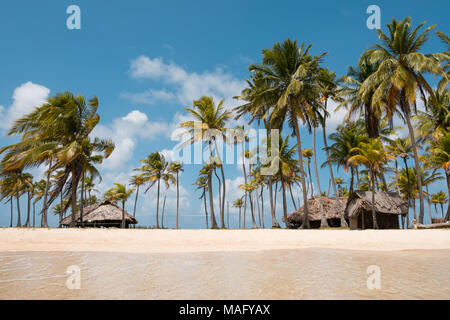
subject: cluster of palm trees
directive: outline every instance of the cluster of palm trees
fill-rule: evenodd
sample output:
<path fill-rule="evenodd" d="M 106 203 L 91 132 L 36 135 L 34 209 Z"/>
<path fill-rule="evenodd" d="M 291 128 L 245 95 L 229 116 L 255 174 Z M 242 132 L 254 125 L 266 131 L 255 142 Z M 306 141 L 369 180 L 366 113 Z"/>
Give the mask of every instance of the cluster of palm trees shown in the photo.
<path fill-rule="evenodd" d="M 41 227 L 48 227 L 47 218 L 48 210 L 56 199 L 60 199 L 59 208 L 55 206 L 55 211 L 61 216 L 70 206 L 72 214 L 72 227 L 76 224 L 75 218 L 77 210 L 83 213 L 83 205 L 96 199 L 86 199 L 86 190 L 91 191 L 93 180 L 101 176 L 95 165 L 100 163 L 114 151 L 114 143 L 107 139 L 92 138 L 91 133 L 100 120 L 97 110 L 98 106 L 98 100 L 95 96 L 87 102 L 83 96 L 65 92 L 49 98 L 47 102 L 23 117 L 15 121 L 8 133 L 11 136 L 20 136 L 20 142 L 1 148 L 0 153 L 4 154 L 0 164 L 1 186 L 1 199 L 11 200 L 16 197 L 18 214 L 17 225 L 21 227 L 19 199 L 21 195 L 28 194 L 28 204 L 35 194 L 34 204 L 42 198 Z M 33 184 L 31 175 L 24 172 L 26 169 L 36 167 L 41 165 L 46 166 L 46 180 Z M 28 206 L 27 221 L 24 226 L 29 226 L 29 217 L 30 205 Z M 80 190 L 80 200 L 76 200 Z M 86 179 L 89 183 L 86 187 L 85 183 Z M 82 213 L 80 218 L 82 223 Z"/>
<path fill-rule="evenodd" d="M 245 89 L 235 99 L 243 103 L 231 111 L 225 108 L 223 100 L 216 104 L 212 97 L 203 96 L 185 109 L 193 119 L 179 124 L 190 137 L 181 144 L 205 143 L 209 158 L 201 168 L 194 184 L 201 192 L 207 228 L 230 228 L 225 218 L 225 204 L 227 200 L 227 183 L 219 140 L 242 149 L 243 183 L 239 186 L 244 195 L 233 202 L 233 206 L 239 209 L 239 227 L 245 228 L 248 207 L 253 228 L 264 228 L 264 193 L 268 193 L 273 228 L 280 228 L 276 215 L 277 195 L 280 190 L 284 223 L 289 227 L 287 216 L 288 197 L 296 210 L 302 205 L 304 214 L 302 228 L 309 228 L 308 198 L 317 197 L 320 203 L 321 227 L 328 227 L 322 197 L 330 195 L 331 186 L 336 200 L 356 190 L 371 190 L 373 195 L 376 190 L 396 191 L 409 201 L 417 221 L 423 224 L 425 204 L 427 200 L 431 220 L 431 204 L 440 204 L 442 218 L 449 221 L 450 205 L 444 216 L 443 204 L 449 200 L 445 193 L 429 194 L 429 185 L 443 178 L 439 171 L 444 171 L 450 194 L 450 134 L 449 49 L 436 53 L 422 53 L 424 44 L 428 41 L 434 26 L 423 29 L 424 23 L 414 28 L 409 17 L 401 21 L 393 20 L 387 25 L 388 33 L 378 30 L 379 42 L 363 52 L 356 67 L 350 67 L 347 74 L 340 78 L 323 66 L 325 54 L 313 55 L 309 45 L 288 39 L 262 51 L 262 62 L 249 65 L 250 76 Z M 4 156 L 0 166 L 1 182 L 1 198 L 12 203 L 27 194 L 28 203 L 42 200 L 41 226 L 46 227 L 47 210 L 56 199 L 60 199 L 60 208 L 54 209 L 62 216 L 68 206 L 72 208 L 72 217 L 90 201 L 96 200 L 91 194 L 94 179 L 101 177 L 95 166 L 111 154 L 114 148 L 113 141 L 89 137 L 99 118 L 97 111 L 98 101 L 95 97 L 87 102 L 80 96 L 64 93 L 49 99 L 47 103 L 15 122 L 8 134 L 22 137 L 20 142 L 0 149 Z M 179 174 L 184 170 L 180 162 L 168 162 L 161 153 L 155 152 L 145 158 L 130 181 L 131 188 L 117 183 L 104 197 L 122 204 L 124 227 L 125 203 L 136 190 L 133 214 L 135 216 L 140 187 L 156 188 L 156 228 L 163 227 L 165 200 L 159 224 L 161 181 L 164 186 L 177 185 L 176 229 L 179 227 Z M 255 122 L 266 129 L 267 136 L 262 147 L 269 152 L 274 145 L 280 151 L 268 163 L 258 158 L 255 150 L 245 150 L 250 138 L 244 127 L 236 127 L 230 136 L 227 126 L 232 119 L 246 118 L 249 125 Z M 322 131 L 326 160 L 320 167 L 328 167 L 331 182 L 326 193 L 320 183 L 316 130 Z M 338 104 L 337 109 L 344 108 L 348 111 L 342 123 L 333 133 L 327 135 L 327 121 L 331 114 L 329 108 L 330 101 Z M 47 180 L 34 184 L 24 169 L 45 164 Z M 351 177 L 347 187 L 342 187 L 344 180 L 334 175 L 333 166 L 343 169 Z M 302 126 L 312 135 L 312 149 L 303 148 Z M 394 119 L 406 123 L 407 137 L 398 137 L 398 127 L 393 127 Z M 264 175 L 262 170 L 278 164 L 275 174 Z M 301 189 L 302 201 L 294 198 L 293 186 Z M 438 31 L 437 35 L 448 47 L 450 38 Z M 273 141 L 269 134 L 274 129 L 278 130 L 280 138 Z M 434 89 L 427 80 L 430 75 L 439 81 Z M 30 225 L 29 206 L 26 225 Z M 345 218 L 341 216 L 341 225 L 346 226 Z M 372 225 L 377 228 L 376 214 Z M 420 201 L 416 214 L 416 199 Z M 290 145 L 291 135 L 296 143 Z M 411 167 L 408 160 L 414 160 Z"/>

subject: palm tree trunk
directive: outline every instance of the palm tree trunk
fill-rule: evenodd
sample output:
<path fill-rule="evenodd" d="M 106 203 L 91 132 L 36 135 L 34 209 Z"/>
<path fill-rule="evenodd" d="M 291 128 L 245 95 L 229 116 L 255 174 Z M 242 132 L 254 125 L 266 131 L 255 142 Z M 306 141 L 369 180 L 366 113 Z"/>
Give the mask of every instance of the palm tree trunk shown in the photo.
<path fill-rule="evenodd" d="M 354 190 L 354 167 L 352 166 L 350 166 L 351 176 L 350 184 L 350 188 L 349 193 L 352 194 Z"/>
<path fill-rule="evenodd" d="M 160 178 L 158 178 L 157 193 L 157 205 L 156 222 L 156 227 L 157 229 L 161 228 L 159 226 L 159 206 L 160 190 Z"/>
<path fill-rule="evenodd" d="M 13 224 L 13 196 L 10 196 L 10 223 L 9 227 L 12 228 Z"/>
<path fill-rule="evenodd" d="M 205 213 L 206 225 L 206 229 L 210 228 L 209 227 L 208 222 L 208 214 L 206 200 L 206 193 L 204 188 L 203 192 L 204 206 Z"/>
<path fill-rule="evenodd" d="M 164 218 L 165 206 L 166 200 L 166 196 L 165 194 L 163 202 L 162 215 L 161 224 L 163 230 L 164 228 Z"/>
<path fill-rule="evenodd" d="M 63 208 L 63 192 L 61 192 L 60 195 L 60 205 L 59 220 L 59 224 L 58 228 L 62 228 L 61 222 L 63 219 L 63 213 L 64 215 Z"/>
<path fill-rule="evenodd" d="M 299 158 L 298 160 L 300 169 L 301 181 L 303 196 L 304 213 L 304 217 L 303 222 L 301 228 L 303 229 L 308 228 L 309 230 L 310 226 L 309 222 L 308 197 L 306 191 L 305 175 L 303 165 L 303 160 L 300 133 L 298 125 L 298 120 L 296 119 L 294 120 L 296 139 L 297 137 L 297 143 Z"/>
<path fill-rule="evenodd" d="M 256 189 L 255 194 L 256 195 L 255 198 L 257 206 L 258 217 L 259 227 L 260 229 L 261 227 L 261 214 L 258 194 L 258 189 Z"/>
<path fill-rule="evenodd" d="M 297 211 L 297 208 L 293 195 L 291 184 L 289 182 L 288 186 L 290 194 L 291 200 L 293 204 L 295 211 Z"/>
<path fill-rule="evenodd" d="M 136 210 L 138 198 L 140 185 L 137 186 L 137 187 L 135 200 L 133 212 L 133 216 L 135 219 L 136 214 Z M 135 228 L 135 225 L 133 225 L 133 228 Z"/>
<path fill-rule="evenodd" d="M 41 216 L 41 227 L 44 228 L 48 228 L 47 215 L 48 204 L 47 203 L 48 193 L 50 181 L 51 172 L 50 170 L 52 166 L 52 160 L 50 160 L 49 164 L 49 168 L 48 170 L 46 184 L 43 202 L 43 210 Z"/>
<path fill-rule="evenodd" d="M 316 128 L 317 127 L 313 126 L 313 133 L 312 137 L 313 149 L 313 158 L 316 180 L 319 196 L 319 201 L 321 216 L 321 228 L 325 227 L 329 227 L 325 214 L 323 206 L 323 200 L 321 190 L 320 181 L 319 177 L 317 164 L 316 149 L 316 145 L 315 141 L 316 135 Z"/>
<path fill-rule="evenodd" d="M 445 168 L 446 180 L 447 180 L 448 194 L 449 202 L 450 200 L 450 168 L 446 167 L 448 168 Z M 448 203 L 447 211 L 445 219 L 445 221 L 449 221 L 450 219 L 450 203 Z"/>
<path fill-rule="evenodd" d="M 18 192 L 16 192 L 16 199 L 18 215 L 18 218 L 16 227 L 21 227 L 21 220 L 20 203 L 20 197 Z"/>
<path fill-rule="evenodd" d="M 240 228 L 241 224 L 241 206 L 239 206 L 239 223 L 238 225 Z"/>
<path fill-rule="evenodd" d="M 397 192 L 400 195 L 401 194 L 399 184 L 399 179 L 398 164 L 397 157 L 395 160 L 395 174 L 396 178 Z"/>
<path fill-rule="evenodd" d="M 241 153 L 242 158 L 242 162 L 244 179 L 244 183 L 246 186 L 247 182 L 247 177 L 245 163 L 245 141 L 244 138 L 241 144 L 242 148 L 242 155 Z M 244 204 L 243 223 L 243 227 L 245 230 L 245 224 L 246 210 L 247 196 L 247 192 L 248 191 L 244 190 L 244 195 L 245 199 Z"/>
<path fill-rule="evenodd" d="M 310 186 L 311 198 L 315 197 L 314 196 L 314 191 L 312 177 L 310 166 L 310 160 L 308 160 L 308 168 L 309 182 Z"/>
<path fill-rule="evenodd" d="M 372 211 L 373 225 L 373 229 L 378 229 L 378 226 L 376 218 L 375 203 L 375 176 L 373 172 L 371 172 L 372 188 Z"/>
<path fill-rule="evenodd" d="M 265 228 L 264 221 L 264 200 L 263 196 L 264 186 L 262 186 L 261 189 L 260 197 L 261 199 L 261 210 L 262 222 L 262 226 L 263 230 Z"/>
<path fill-rule="evenodd" d="M 212 180 L 212 172 L 209 172 L 208 179 L 208 184 L 209 202 L 210 208 L 211 224 L 211 228 L 213 229 L 217 229 L 217 224 L 214 213 L 213 199 Z"/>
<path fill-rule="evenodd" d="M 125 201 L 122 201 L 122 217 L 121 228 L 124 229 L 125 229 Z"/>
<path fill-rule="evenodd" d="M 78 182 L 76 178 L 76 168 L 72 169 L 72 195 L 71 199 L 72 213 L 72 217 L 70 225 L 70 227 L 75 227 L 76 225 L 76 209 L 77 189 L 77 182 Z"/>
<path fill-rule="evenodd" d="M 219 218 L 221 221 L 222 223 L 222 196 L 221 198 L 222 190 L 222 184 L 220 179 L 217 173 L 216 169 L 214 169 L 214 173 L 217 179 L 218 183 L 218 193 L 219 207 Z"/>
<path fill-rule="evenodd" d="M 84 203 L 84 195 L 85 189 L 84 191 L 85 177 L 84 167 L 83 169 L 81 181 L 81 187 L 80 204 L 80 224 L 83 229 L 84 227 L 83 217 Z"/>
<path fill-rule="evenodd" d="M 420 172 L 420 162 L 418 156 L 418 148 L 417 143 L 415 137 L 414 130 L 411 124 L 409 106 L 407 106 L 404 95 L 404 93 L 402 93 L 401 101 L 402 105 L 410 136 L 411 140 L 415 164 L 417 179 L 418 192 L 420 204 L 419 219 L 419 223 L 423 224 L 424 212 L 424 203 L 422 185 L 422 180 Z"/>
<path fill-rule="evenodd" d="M 280 226 L 277 221 L 276 218 L 274 203 L 273 198 L 272 182 L 272 178 L 273 177 L 269 176 L 269 186 L 268 184 L 269 192 L 269 200 L 271 209 L 272 223 L 272 228 L 280 228 Z"/>
<path fill-rule="evenodd" d="M 35 228 L 35 201 L 33 204 L 33 228 Z"/>
<path fill-rule="evenodd" d="M 224 215 L 225 211 L 226 189 L 225 183 L 226 184 L 225 176 L 223 167 L 223 163 L 221 159 L 220 153 L 217 146 L 217 142 L 215 138 L 214 140 L 215 148 L 217 152 L 217 155 L 219 159 L 221 173 L 222 181 L 223 181 L 222 196 L 220 214 L 220 219 L 221 227 L 222 229 L 226 228 L 225 223 Z M 219 199 L 220 197 L 220 192 L 219 194 Z"/>
<path fill-rule="evenodd" d="M 245 194 L 244 205 L 244 209 L 242 223 L 242 229 L 245 229 L 246 227 L 246 213 L 247 201 L 247 197 Z"/>
<path fill-rule="evenodd" d="M 255 218 L 254 208 L 252 196 L 252 192 L 250 191 L 248 196 L 249 196 L 250 207 L 251 211 L 252 221 L 253 228 L 257 229 L 257 226 Z"/>
<path fill-rule="evenodd" d="M 179 174 L 177 170 L 176 175 L 177 192 L 177 203 L 176 220 L 176 229 L 180 228 L 179 227 Z"/>
<path fill-rule="evenodd" d="M 284 180 L 281 181 L 282 185 L 282 192 L 283 208 L 283 212 L 284 220 L 286 228 L 289 228 L 290 225 L 287 218 L 287 210 L 286 193 L 286 189 Z"/>
<path fill-rule="evenodd" d="M 428 184 L 426 186 L 427 198 L 428 210 L 429 214 L 430 224 L 432 223 L 431 202 L 429 191 Z"/>
<path fill-rule="evenodd" d="M 408 200 L 409 206 L 411 203 L 412 196 L 411 187 L 410 178 L 409 174 L 409 170 L 407 162 L 406 157 L 404 157 L 403 160 L 404 161 L 407 178 L 408 188 Z M 413 211 L 414 215 L 414 219 L 416 220 L 417 223 L 417 217 L 415 209 L 415 205 Z"/>
<path fill-rule="evenodd" d="M 31 209 L 31 195 L 29 190 L 27 193 L 27 217 L 25 225 L 25 227 L 30 227 L 30 223 Z"/>

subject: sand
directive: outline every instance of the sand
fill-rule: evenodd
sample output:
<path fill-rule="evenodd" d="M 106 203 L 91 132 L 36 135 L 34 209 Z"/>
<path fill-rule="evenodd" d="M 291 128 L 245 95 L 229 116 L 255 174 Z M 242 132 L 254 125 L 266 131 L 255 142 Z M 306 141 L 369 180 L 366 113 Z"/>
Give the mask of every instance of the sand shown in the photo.
<path fill-rule="evenodd" d="M 27 251 L 42 251 L 101 252 L 144 253 L 177 253 L 200 252 L 230 252 L 316 248 L 329 248 L 349 250 L 393 251 L 406 250 L 441 250 L 450 249 L 450 230 L 375 230 L 356 231 L 344 230 L 199 230 L 163 230 L 139 229 L 131 230 L 109 229 L 25 229 L 3 228 L 0 232 L 0 252 Z"/>

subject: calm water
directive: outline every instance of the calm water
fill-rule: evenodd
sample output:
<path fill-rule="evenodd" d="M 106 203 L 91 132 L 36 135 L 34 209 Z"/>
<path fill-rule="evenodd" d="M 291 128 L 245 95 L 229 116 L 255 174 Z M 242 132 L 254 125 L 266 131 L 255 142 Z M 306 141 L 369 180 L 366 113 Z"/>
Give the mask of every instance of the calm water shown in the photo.
<path fill-rule="evenodd" d="M 374 252 L 326 249 L 302 249 L 252 252 L 157 254 L 96 253 L 18 252 L 0 253 L 0 299 L 373 299 L 450 299 L 450 250 L 426 251 Z M 368 265 L 378 265 L 381 271 L 381 290 L 369 290 L 366 283 L 369 276 L 366 272 Z M 80 268 L 81 289 L 77 290 L 67 289 L 67 266 L 76 265 Z"/>

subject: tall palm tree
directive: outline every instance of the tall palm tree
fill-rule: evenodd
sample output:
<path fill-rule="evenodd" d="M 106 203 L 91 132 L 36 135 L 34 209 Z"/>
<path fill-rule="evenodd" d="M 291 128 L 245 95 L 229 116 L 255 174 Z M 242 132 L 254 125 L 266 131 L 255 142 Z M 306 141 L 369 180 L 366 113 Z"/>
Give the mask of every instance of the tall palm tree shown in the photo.
<path fill-rule="evenodd" d="M 105 197 L 106 198 L 112 201 L 120 201 L 122 204 L 122 218 L 121 227 L 122 229 L 126 228 L 125 209 L 125 204 L 134 191 L 134 189 L 127 189 L 126 185 L 122 184 L 114 183 L 115 187 L 114 187 L 110 189 L 106 192 Z"/>
<path fill-rule="evenodd" d="M 252 192 L 256 190 L 257 188 L 257 186 L 253 180 L 249 181 L 251 182 L 245 183 L 240 185 L 239 188 L 243 189 L 248 195 L 249 201 L 250 199 L 251 210 L 252 222 L 253 228 L 257 229 L 257 226 L 254 214 L 252 198 Z M 244 214 L 242 228 L 245 229 L 245 212 Z"/>
<path fill-rule="evenodd" d="M 46 180 L 42 179 L 39 181 L 35 182 L 33 189 L 33 198 L 34 196 L 33 205 L 33 229 L 35 226 L 35 209 L 36 203 L 37 203 L 41 200 L 45 193 L 46 187 Z"/>
<path fill-rule="evenodd" d="M 135 170 L 141 172 L 140 176 L 143 178 L 146 183 L 149 183 L 149 185 L 145 192 L 146 192 L 156 184 L 157 186 L 157 199 L 156 222 L 156 228 L 159 228 L 159 210 L 160 188 L 161 180 L 166 181 L 165 179 L 168 174 L 167 172 L 169 164 L 161 153 L 157 152 L 154 152 L 144 159 L 140 161 L 143 165 L 141 167 Z"/>
<path fill-rule="evenodd" d="M 176 176 L 177 199 L 177 203 L 176 220 L 176 229 L 180 228 L 179 227 L 179 173 L 184 171 L 183 169 L 183 165 L 179 162 L 171 162 L 169 166 L 169 172 L 173 172 Z"/>
<path fill-rule="evenodd" d="M 222 189 L 220 215 L 221 228 L 225 228 L 224 209 L 226 194 L 225 177 L 222 160 L 220 154 L 217 143 L 217 136 L 226 139 L 225 130 L 226 123 L 232 115 L 231 112 L 225 110 L 223 105 L 224 101 L 222 99 L 216 107 L 213 97 L 202 96 L 199 100 L 193 100 L 193 107 L 189 108 L 185 108 L 195 120 L 181 123 L 181 128 L 186 128 L 188 133 L 190 134 L 190 138 L 184 143 L 193 143 L 201 141 L 206 141 L 210 152 L 210 156 L 212 157 L 212 147 L 213 143 L 220 167 L 222 179 Z"/>
<path fill-rule="evenodd" d="M 387 163 L 388 160 L 394 158 L 388 151 L 384 149 L 380 137 L 375 139 L 369 139 L 368 143 L 361 142 L 359 147 L 352 149 L 352 152 L 358 153 L 348 160 L 349 163 L 357 165 L 362 164 L 369 168 L 372 188 L 372 209 L 373 225 L 374 229 L 378 229 L 375 210 L 375 176 L 380 174 L 383 170 L 383 165 Z"/>
<path fill-rule="evenodd" d="M 282 123 L 286 120 L 297 139 L 298 162 L 299 164 L 304 206 L 304 222 L 301 228 L 309 228 L 309 220 L 308 199 L 305 180 L 306 176 L 303 166 L 303 161 L 301 141 L 299 126 L 299 120 L 306 124 L 309 130 L 311 129 L 311 120 L 314 116 L 311 106 L 319 97 L 319 91 L 316 79 L 319 69 L 319 64 L 324 54 L 312 57 L 309 53 L 311 45 L 305 48 L 304 44 L 298 47 L 297 41 L 291 41 L 289 38 L 282 43 L 275 43 L 272 49 L 263 49 L 263 60 L 261 64 L 254 64 L 249 67 L 250 72 L 261 73 L 267 80 L 266 95 L 271 97 L 267 99 L 268 105 L 274 107 L 269 119 L 274 124 L 278 124 Z"/>
<path fill-rule="evenodd" d="M 420 23 L 414 30 L 411 25 L 411 20 L 408 16 L 402 21 L 392 20 L 392 24 L 387 24 L 389 32 L 387 36 L 381 29 L 377 31 L 381 42 L 365 52 L 371 63 L 378 63 L 379 65 L 376 71 L 364 81 L 360 90 L 363 96 L 368 93 L 373 92 L 372 105 L 378 106 L 387 105 L 390 110 L 396 110 L 398 104 L 407 124 L 413 149 L 416 171 L 420 173 L 420 164 L 418 154 L 418 148 L 414 131 L 411 121 L 411 106 L 416 106 L 416 95 L 418 89 L 425 100 L 425 91 L 436 101 L 433 90 L 424 77 L 425 73 L 440 75 L 445 80 L 441 83 L 440 90 L 448 84 L 447 76 L 440 63 L 446 59 L 446 54 L 437 54 L 427 55 L 419 52 L 428 39 L 428 35 L 435 26 L 431 26 L 420 32 L 425 22 Z M 419 222 L 423 224 L 424 212 L 424 202 L 421 178 L 419 174 L 418 179 L 419 198 L 420 204 Z"/>
<path fill-rule="evenodd" d="M 214 212 L 213 198 L 212 181 L 212 173 L 214 170 L 215 166 L 216 165 L 207 163 L 208 164 L 204 165 L 200 171 L 200 175 L 206 177 L 207 183 L 207 189 L 209 196 L 210 215 L 211 227 L 212 229 L 216 229 L 218 228 L 217 223 Z"/>

